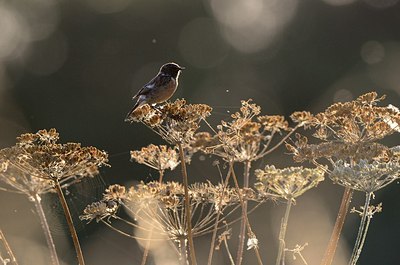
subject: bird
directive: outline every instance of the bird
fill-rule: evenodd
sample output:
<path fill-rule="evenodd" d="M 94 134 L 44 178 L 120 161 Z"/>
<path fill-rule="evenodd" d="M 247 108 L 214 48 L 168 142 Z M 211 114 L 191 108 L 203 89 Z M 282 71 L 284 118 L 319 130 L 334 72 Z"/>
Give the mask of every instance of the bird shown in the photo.
<path fill-rule="evenodd" d="M 131 100 L 137 100 L 133 107 L 126 116 L 125 121 L 129 121 L 129 118 L 134 111 L 139 107 L 146 104 L 150 104 L 151 105 L 164 102 L 171 98 L 175 92 L 178 86 L 178 79 L 181 71 L 185 69 L 185 67 L 179 66 L 177 63 L 172 62 L 162 65 L 157 75 L 150 81 L 141 88 Z"/>

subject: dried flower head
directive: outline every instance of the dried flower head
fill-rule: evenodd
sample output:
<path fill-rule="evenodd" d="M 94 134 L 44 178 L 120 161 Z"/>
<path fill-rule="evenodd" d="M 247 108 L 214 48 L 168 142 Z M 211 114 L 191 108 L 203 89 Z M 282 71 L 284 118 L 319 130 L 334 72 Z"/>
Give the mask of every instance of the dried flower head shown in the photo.
<path fill-rule="evenodd" d="M 171 144 L 182 143 L 190 143 L 195 132 L 199 127 L 199 123 L 210 115 L 212 109 L 210 106 L 203 104 L 186 104 L 185 99 L 179 99 L 174 102 L 170 103 L 169 102 L 157 108 L 154 108 L 148 105 L 145 105 L 135 110 L 130 117 L 130 122 L 142 122 L 158 134 L 164 139 Z"/>
<path fill-rule="evenodd" d="M 308 138 L 297 136 L 297 141 L 293 144 L 286 144 L 287 148 L 294 154 L 295 160 L 300 161 L 309 160 L 313 161 L 322 157 L 335 160 L 358 161 L 362 159 L 373 160 L 386 161 L 390 159 L 390 152 L 389 148 L 377 143 L 377 141 L 387 136 L 399 131 L 400 117 L 400 113 L 397 108 L 391 105 L 385 107 L 377 106 L 385 97 L 378 97 L 377 92 L 370 92 L 359 97 L 353 101 L 342 103 L 336 103 L 330 106 L 323 112 L 313 115 L 303 112 L 297 112 L 292 115 L 292 119 L 304 122 L 307 128 L 313 128 L 314 132 L 313 136 L 323 142 L 316 144 L 308 144 Z"/>
<path fill-rule="evenodd" d="M 377 161 L 369 162 L 366 160 L 361 160 L 357 163 L 351 165 L 341 160 L 335 162 L 333 169 L 330 173 L 329 176 L 334 182 L 346 187 L 356 190 L 362 191 L 367 193 L 374 192 L 386 186 L 399 178 L 400 172 L 400 162 L 381 162 Z"/>
<path fill-rule="evenodd" d="M 164 145 L 157 146 L 152 144 L 148 146 L 143 148 L 139 151 L 130 151 L 131 159 L 135 161 L 140 164 L 143 164 L 149 167 L 157 170 L 163 173 L 167 169 L 173 170 L 179 163 L 179 155 L 175 148 L 171 148 Z"/>
<path fill-rule="evenodd" d="M 36 133 L 24 134 L 17 138 L 17 144 L 12 147 L 0 150 L 0 161 L 7 161 L 8 168 L 6 172 L 0 174 L 0 178 L 6 183 L 15 189 L 26 194 L 47 192 L 53 189 L 53 180 L 58 180 L 63 188 L 80 180 L 84 177 L 93 176 L 98 173 L 98 166 L 106 165 L 107 159 L 107 154 L 94 147 L 83 147 L 78 143 L 71 143 L 61 144 L 57 143 L 59 136 L 55 129 L 41 130 Z"/>
<path fill-rule="evenodd" d="M 115 215 L 118 208 L 118 204 L 114 201 L 110 200 L 111 201 L 103 201 L 95 202 L 87 206 L 84 210 L 83 215 L 80 216 L 80 220 L 87 220 L 89 224 L 92 220 L 96 220 L 97 223 L 105 218 L 110 218 L 110 217 Z"/>
<path fill-rule="evenodd" d="M 94 204 L 88 206 L 81 218 L 85 220 L 102 220 L 107 217 L 122 219 L 115 215 L 116 209 L 112 208 L 112 212 L 107 210 L 107 202 L 113 202 L 118 206 L 123 205 L 126 210 L 131 214 L 136 222 L 134 223 L 127 221 L 125 222 L 135 227 L 137 233 L 152 230 L 152 239 L 162 240 L 166 236 L 172 240 L 177 241 L 187 236 L 187 232 L 186 217 L 184 213 L 184 188 L 180 183 L 174 182 L 169 182 L 161 183 L 156 181 L 145 183 L 142 182 L 137 185 L 127 189 L 119 185 L 112 185 L 107 189 L 101 202 Z M 223 217 L 218 219 L 218 223 L 222 224 L 230 215 L 234 211 L 239 208 L 240 200 L 236 189 L 229 188 L 222 185 L 214 185 L 210 183 L 198 183 L 189 186 L 189 196 L 191 212 L 192 228 L 192 233 L 194 237 L 203 235 L 212 231 L 219 211 L 224 213 Z M 242 196 L 245 200 L 257 200 L 255 192 L 248 188 L 246 191 L 241 190 Z"/>
<path fill-rule="evenodd" d="M 256 189 L 262 194 L 268 193 L 287 200 L 293 200 L 304 193 L 306 191 L 316 186 L 320 182 L 324 180 L 324 176 L 325 168 L 314 168 L 292 167 L 282 169 L 278 169 L 273 166 L 267 166 L 262 170 L 258 169 L 255 172 L 258 181 L 255 185 Z"/>
<path fill-rule="evenodd" d="M 261 108 L 255 104 L 251 103 L 252 99 L 245 101 L 241 101 L 242 106 L 239 111 L 231 115 L 232 120 L 228 122 L 226 121 L 221 121 L 221 125 L 217 125 L 217 133 L 213 136 L 207 133 L 196 134 L 195 148 L 203 147 L 202 151 L 214 154 L 223 158 L 228 161 L 242 162 L 247 161 L 254 161 L 266 155 L 270 150 L 275 148 L 276 146 L 271 147 L 272 140 L 276 134 L 280 135 L 285 131 L 290 132 L 294 131 L 288 125 L 288 123 L 283 116 L 273 115 L 260 116 Z"/>

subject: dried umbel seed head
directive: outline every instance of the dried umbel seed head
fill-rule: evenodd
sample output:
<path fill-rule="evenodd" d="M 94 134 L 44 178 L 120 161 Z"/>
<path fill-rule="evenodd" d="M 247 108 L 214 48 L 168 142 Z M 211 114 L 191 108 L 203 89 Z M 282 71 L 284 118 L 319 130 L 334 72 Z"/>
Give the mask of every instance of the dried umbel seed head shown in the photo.
<path fill-rule="evenodd" d="M 275 115 L 271 115 L 259 116 L 261 108 L 253 103 L 251 99 L 246 101 L 241 101 L 242 105 L 239 111 L 231 115 L 232 121 L 221 121 L 221 124 L 217 126 L 217 131 L 215 136 L 206 138 L 207 137 L 200 138 L 206 147 L 203 151 L 217 155 L 228 161 L 242 162 L 247 161 L 254 161 L 268 154 L 270 149 L 274 149 L 278 146 L 271 146 L 272 138 L 286 131 L 290 133 L 294 130 L 288 126 L 288 123 L 283 116 Z M 278 145 L 284 142 L 282 140 Z M 199 135 L 202 136 L 209 136 L 207 135 Z"/>
<path fill-rule="evenodd" d="M 324 180 L 325 168 L 314 168 L 292 167 L 282 169 L 278 169 L 273 166 L 267 166 L 262 170 L 258 169 L 255 172 L 258 182 L 255 186 L 262 196 L 267 193 L 277 196 L 286 200 L 293 200 L 308 190 L 316 186 L 320 182 Z"/>
<path fill-rule="evenodd" d="M 361 160 L 357 163 L 350 164 L 340 160 L 335 163 L 332 172 L 328 175 L 334 182 L 349 188 L 369 193 L 370 192 L 374 192 L 386 186 L 400 177 L 400 165 L 398 161 L 392 162 L 381 162 L 377 161 L 369 162 L 366 160 Z"/>
<path fill-rule="evenodd" d="M 119 206 L 117 202 L 113 201 L 98 201 L 100 202 L 95 202 L 89 205 L 84 209 L 84 213 L 80 216 L 80 220 L 87 220 L 89 224 L 92 220 L 96 220 L 97 223 L 105 218 L 108 218 L 116 214 L 116 212 Z"/>
<path fill-rule="evenodd" d="M 199 127 L 199 123 L 210 115 L 212 109 L 210 106 L 203 104 L 186 104 L 186 100 L 179 99 L 174 102 L 165 104 L 156 108 L 153 108 L 147 105 L 141 107 L 134 111 L 130 117 L 132 121 L 141 122 L 148 126 L 167 141 L 172 144 L 181 143 L 190 143 L 195 132 Z"/>
<path fill-rule="evenodd" d="M 362 160 L 388 161 L 394 158 L 394 154 L 390 148 L 378 143 L 368 143 L 362 142 L 351 144 L 353 143 L 348 143 L 329 141 L 318 144 L 308 144 L 308 138 L 299 134 L 295 134 L 296 139 L 292 144 L 286 143 L 286 147 L 293 156 L 293 159 L 297 162 L 312 161 L 324 158 L 335 161 L 340 160 L 345 160 L 358 161 Z"/>
<path fill-rule="evenodd" d="M 280 132 L 281 130 L 285 131 L 289 131 L 290 129 L 288 123 L 283 116 L 275 115 L 269 115 L 271 116 L 266 115 L 264 116 L 259 116 L 258 118 L 259 122 L 263 125 L 263 129 L 268 131 L 275 132 Z"/>
<path fill-rule="evenodd" d="M 100 166 L 107 165 L 107 152 L 101 151 L 94 147 L 83 147 L 78 143 L 71 143 L 61 144 L 57 143 L 59 136 L 55 129 L 41 130 L 33 134 L 24 134 L 17 138 L 18 142 L 15 146 L 0 150 L 0 160 L 7 161 L 10 170 L 1 175 L 5 178 L 9 178 L 4 181 L 16 189 L 24 192 L 32 190 L 28 183 L 32 182 L 39 183 L 39 181 L 33 181 L 34 178 L 40 178 L 44 180 L 57 180 L 64 187 L 76 182 L 85 177 L 90 177 L 97 173 Z"/>
<path fill-rule="evenodd" d="M 115 185 L 111 185 L 106 189 L 104 194 L 103 195 L 103 199 L 107 201 L 111 200 L 116 201 L 120 201 L 124 199 L 126 195 L 126 191 L 125 187 L 118 184 L 113 184 Z"/>
<path fill-rule="evenodd" d="M 137 163 L 146 165 L 152 168 L 162 172 L 167 169 L 173 170 L 179 163 L 179 155 L 175 148 L 171 148 L 164 145 L 157 146 L 152 144 L 150 146 L 144 147 L 139 151 L 130 151 L 131 159 L 137 162 Z"/>
<path fill-rule="evenodd" d="M 315 137 L 325 140 L 334 139 L 347 143 L 370 142 L 381 139 L 397 131 L 400 123 L 400 113 L 397 108 L 391 105 L 384 107 L 377 106 L 385 97 L 378 98 L 377 92 L 371 92 L 361 96 L 350 102 L 340 103 L 336 103 L 327 108 L 325 111 L 317 114 L 312 122 L 320 131 L 316 132 Z"/>
<path fill-rule="evenodd" d="M 294 155 L 294 159 L 299 162 L 307 160 L 314 161 L 320 158 L 326 158 L 331 161 L 344 160 L 348 162 L 353 161 L 367 160 L 372 161 L 388 161 L 392 159 L 393 154 L 390 148 L 378 143 L 379 140 L 400 130 L 399 126 L 400 122 L 400 111 L 395 107 L 391 105 L 383 107 L 377 106 L 385 97 L 379 98 L 375 92 L 371 92 L 361 96 L 354 100 L 349 102 L 333 104 L 324 111 L 313 116 L 308 113 L 296 113 L 292 115 L 292 119 L 305 120 L 306 124 L 306 128 L 314 128 L 313 136 L 323 142 L 316 144 L 309 144 L 307 137 L 296 135 L 297 140 L 293 144 L 286 144 L 286 146 Z"/>

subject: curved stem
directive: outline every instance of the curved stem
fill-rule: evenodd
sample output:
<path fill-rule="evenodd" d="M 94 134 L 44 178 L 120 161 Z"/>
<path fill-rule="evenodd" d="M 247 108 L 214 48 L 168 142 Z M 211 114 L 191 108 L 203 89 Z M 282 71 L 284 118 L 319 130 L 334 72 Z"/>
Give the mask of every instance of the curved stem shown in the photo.
<path fill-rule="evenodd" d="M 85 264 L 82 252 L 77 234 L 75 229 L 74 226 L 71 214 L 59 182 L 58 178 L 53 178 L 55 188 L 60 201 L 63 208 L 66 219 L 74 245 L 79 265 L 83 265 Z"/>
<path fill-rule="evenodd" d="M 284 216 L 281 222 L 281 225 L 279 235 L 279 248 L 276 263 L 276 265 L 279 265 L 284 264 L 283 257 L 284 257 L 285 247 L 285 239 L 288 222 L 290 212 L 292 204 L 293 203 L 291 199 L 290 198 L 287 202 L 287 204 Z"/>
<path fill-rule="evenodd" d="M 18 265 L 18 263 L 12 250 L 1 229 L 0 230 L 0 239 L 3 243 L 5 249 L 9 258 L 8 262 L 7 260 L 6 262 L 5 259 L 1 259 L 3 263 L 5 264 L 9 263 L 13 265 Z M 1 258 L 1 254 L 0 257 Z"/>
<path fill-rule="evenodd" d="M 359 228 L 356 241 L 354 246 L 350 260 L 349 265 L 355 265 L 361 253 L 363 245 L 368 229 L 370 219 L 368 215 L 368 211 L 372 195 L 371 191 L 370 193 L 366 193 L 366 197 L 361 220 L 359 227 Z M 368 216 L 368 221 L 366 225 L 366 222 Z"/>
<path fill-rule="evenodd" d="M 185 158 L 182 146 L 179 142 L 178 147 L 180 156 L 181 164 L 181 171 L 183 179 L 185 200 L 184 202 L 185 206 L 185 211 L 187 227 L 187 237 L 189 245 L 189 251 L 191 262 L 192 265 L 196 265 L 197 264 L 196 259 L 194 245 L 192 232 L 191 217 L 191 211 L 189 198 L 188 189 L 188 179 L 186 167 Z"/>
<path fill-rule="evenodd" d="M 236 259 L 236 263 L 237 265 L 241 265 L 243 257 L 244 246 L 246 227 L 246 220 L 245 216 L 247 216 L 247 200 L 243 201 L 242 208 L 242 217 L 240 225 L 239 242 Z M 251 163 L 250 161 L 245 161 L 244 164 L 244 175 L 243 173 L 244 179 L 243 184 L 243 188 L 248 188 L 249 186 L 249 178 Z"/>
<path fill-rule="evenodd" d="M 226 238 L 224 238 L 223 241 L 224 241 L 224 245 L 226 249 L 229 259 L 231 263 L 231 265 L 235 265 L 234 260 L 229 249 L 229 246 Z"/>
<path fill-rule="evenodd" d="M 45 237 L 50 253 L 51 264 L 55 265 L 59 265 L 59 262 L 55 246 L 49 227 L 41 202 L 41 198 L 39 194 L 38 195 L 37 193 L 29 197 L 34 203 L 37 214 L 38 214 L 40 223 L 44 233 Z"/>
<path fill-rule="evenodd" d="M 321 265 L 331 265 L 334 257 L 340 236 L 350 204 L 353 192 L 350 188 L 346 187 L 344 191 L 340 208 L 337 217 L 331 237 L 326 250 L 323 258 L 321 262 Z"/>

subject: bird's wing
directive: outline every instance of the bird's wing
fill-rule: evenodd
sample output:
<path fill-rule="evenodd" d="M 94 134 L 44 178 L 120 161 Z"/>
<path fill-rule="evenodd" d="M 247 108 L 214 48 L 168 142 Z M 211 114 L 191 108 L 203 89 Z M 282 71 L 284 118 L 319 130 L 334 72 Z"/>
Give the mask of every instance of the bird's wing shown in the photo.
<path fill-rule="evenodd" d="M 155 87 L 155 85 L 156 77 L 151 80 L 151 81 L 146 84 L 133 96 L 132 100 L 134 100 L 141 95 L 145 95 Z"/>

